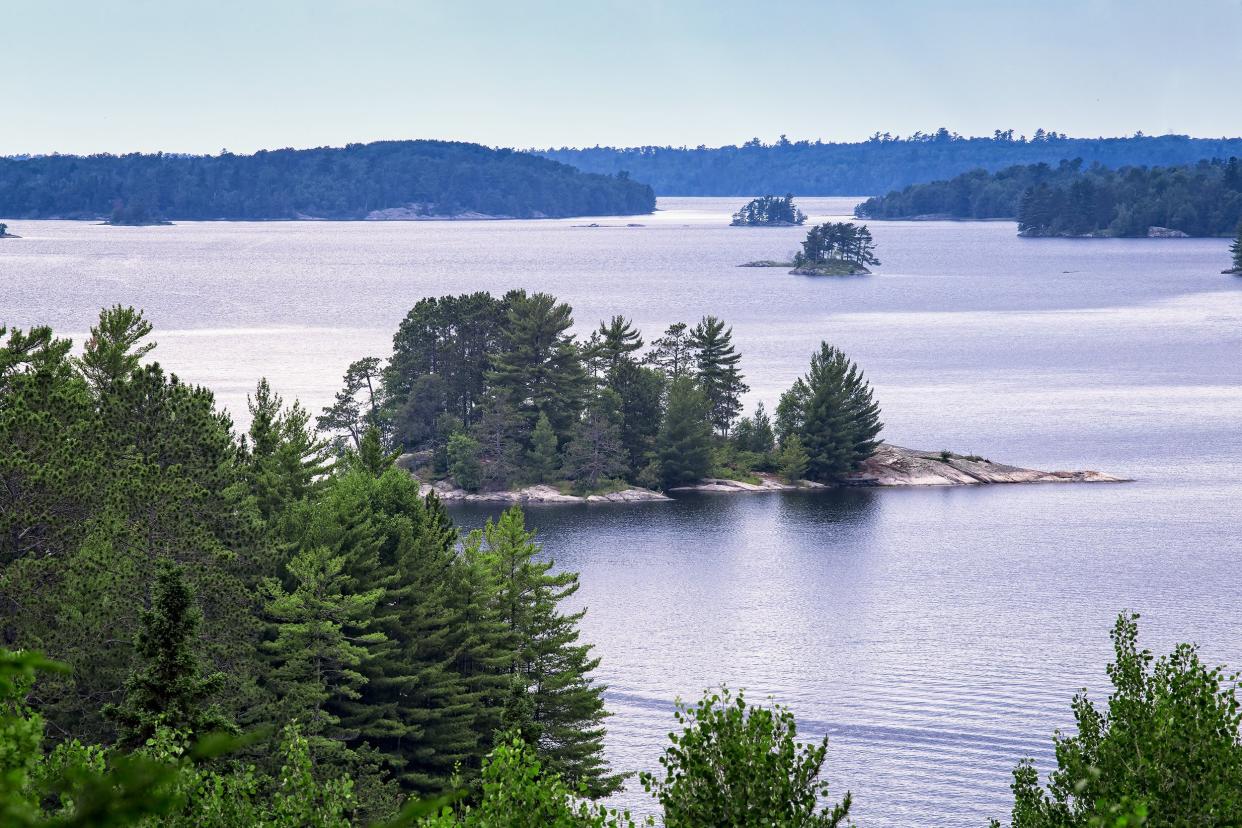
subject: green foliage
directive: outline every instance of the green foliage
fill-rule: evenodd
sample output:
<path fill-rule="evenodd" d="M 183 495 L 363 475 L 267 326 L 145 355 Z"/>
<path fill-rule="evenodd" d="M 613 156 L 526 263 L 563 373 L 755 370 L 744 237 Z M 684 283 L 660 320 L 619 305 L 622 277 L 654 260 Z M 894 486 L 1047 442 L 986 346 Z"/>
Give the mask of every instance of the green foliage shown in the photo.
<path fill-rule="evenodd" d="M 498 620 L 509 631 L 507 669 L 510 682 L 505 702 L 512 703 L 514 683 L 518 688 L 517 699 L 530 707 L 527 725 L 536 735 L 535 748 L 544 767 L 574 785 L 583 784 L 593 797 L 610 793 L 620 788 L 620 777 L 610 774 L 603 757 L 604 686 L 596 684 L 589 675 L 599 662 L 590 656 L 590 645 L 580 644 L 578 625 L 586 610 L 562 615 L 558 605 L 578 590 L 577 574 L 566 572 L 552 574 L 552 562 L 536 560 L 540 547 L 525 527 L 522 511 L 515 506 L 466 541 L 489 570 Z"/>
<path fill-rule="evenodd" d="M 105 710 L 105 714 L 117 722 L 120 744 L 132 748 L 146 743 L 161 728 L 194 735 L 204 735 L 212 731 L 236 729 L 213 702 L 223 688 L 224 676 L 220 673 L 205 675 L 194 650 L 202 616 L 191 588 L 186 582 L 181 569 L 168 559 L 158 561 L 149 609 L 143 611 L 134 649 L 139 663 L 126 681 L 124 701 Z"/>
<path fill-rule="evenodd" d="M 740 397 L 749 390 L 738 368 L 741 356 L 732 346 L 732 328 L 726 328 L 723 321 L 713 316 L 705 316 L 691 333 L 691 344 L 694 349 L 698 383 L 708 404 L 712 423 L 721 434 L 727 434 L 733 421 L 741 411 Z"/>
<path fill-rule="evenodd" d="M 1237 229 L 1235 239 L 1231 245 L 1230 250 L 1232 257 L 1233 271 L 1238 274 L 1242 274 L 1242 220 L 1240 218 Z"/>
<path fill-rule="evenodd" d="M 480 460 L 480 445 L 476 440 L 464 434 L 457 433 L 450 436 L 447 446 L 448 466 L 449 473 L 458 486 L 468 491 L 477 491 L 482 483 L 482 466 Z"/>
<path fill-rule="evenodd" d="M 657 457 L 661 486 L 666 489 L 695 483 L 707 475 L 712 466 L 712 438 L 709 403 L 695 381 L 686 375 L 672 380 L 669 386 L 668 399 L 665 415 L 657 439 Z"/>
<path fill-rule="evenodd" d="M 476 805 L 455 812 L 447 808 L 438 816 L 423 823 L 428 828 L 590 828 L 632 828 L 635 824 L 628 815 L 583 802 L 587 792 L 582 788 L 573 789 L 558 775 L 545 771 L 535 752 L 517 736 L 500 741 L 485 760 L 482 775 L 482 792 Z"/>
<path fill-rule="evenodd" d="M 606 389 L 598 394 L 585 411 L 581 419 L 573 425 L 565 452 L 564 471 L 581 491 L 591 491 L 598 488 L 603 481 L 624 474 L 628 468 L 626 453 L 616 421 L 617 416 L 614 412 L 621 401 L 616 393 Z"/>
<path fill-rule="evenodd" d="M 733 696 L 726 688 L 717 693 L 708 693 L 692 708 L 679 703 L 674 717 L 684 730 L 670 734 L 671 745 L 660 760 L 665 772 L 662 780 L 647 772 L 640 775 L 643 787 L 660 802 L 667 828 L 697 828 L 701 826 L 734 826 L 738 828 L 759 828 L 769 826 L 837 826 L 845 824 L 852 801 L 848 791 L 840 803 L 831 807 L 820 805 L 828 796 L 828 784 L 819 778 L 826 758 L 827 736 L 818 745 L 798 743 L 795 716 L 786 708 L 777 704 L 770 708 L 747 706 L 743 692 Z"/>
<path fill-rule="evenodd" d="M 570 306 L 545 293 L 528 294 L 516 289 L 504 297 L 508 312 L 500 351 L 494 355 L 492 370 L 488 377 L 492 389 L 511 403 L 526 421 L 526 434 L 531 430 L 540 413 L 546 414 L 559 437 L 565 436 L 581 408 L 587 379 L 582 367 L 580 352 L 571 333 L 573 318 Z"/>
<path fill-rule="evenodd" d="M 0 215 L 31 218 L 104 216 L 114 212 L 122 223 L 146 223 L 158 216 L 174 219 L 290 219 L 305 215 L 338 219 L 362 219 L 375 209 L 409 207 L 434 215 L 455 215 L 469 211 L 525 218 L 542 216 L 629 215 L 651 212 L 655 207 L 652 189 L 625 176 L 589 174 L 532 154 L 460 142 L 417 140 L 349 144 L 345 148 L 284 149 L 241 155 L 225 152 L 218 155 L 142 154 L 76 156 L 55 154 L 24 159 L 0 158 Z"/>
<path fill-rule="evenodd" d="M 796 483 L 805 478 L 810 463 L 810 459 L 798 434 L 794 432 L 783 443 L 777 456 L 776 462 L 779 474 L 789 483 Z"/>
<path fill-rule="evenodd" d="M 107 391 L 120 381 L 126 378 L 140 366 L 142 358 L 156 347 L 156 343 L 138 344 L 152 332 L 152 324 L 143 318 L 142 312 L 131 307 L 123 307 L 119 304 L 101 311 L 98 324 L 91 328 L 80 363 L 83 375 L 92 386 L 99 391 Z"/>
<path fill-rule="evenodd" d="M 1024 760 L 1014 771 L 1013 828 L 1138 824 L 1157 826 L 1242 824 L 1242 718 L 1235 688 L 1237 677 L 1204 666 L 1193 646 L 1184 644 L 1159 659 L 1138 647 L 1138 615 L 1121 614 L 1112 632 L 1115 660 L 1107 669 L 1114 688 L 1105 711 L 1096 707 L 1083 692 L 1072 701 L 1077 733 L 1055 735 L 1057 769 L 1050 774 L 1047 790 L 1041 789 L 1033 762 Z"/>
<path fill-rule="evenodd" d="M 507 488 L 519 474 L 523 452 L 520 440 L 529 429 L 526 419 L 518 413 L 507 396 L 500 393 L 492 393 L 487 396 L 481 407 L 480 415 L 472 430 L 472 435 L 478 443 L 482 485 L 488 488 L 501 489 Z"/>
<path fill-rule="evenodd" d="M 644 357 L 647 363 L 656 367 L 670 379 L 690 374 L 695 368 L 695 350 L 692 331 L 685 322 L 671 324 L 662 336 L 653 341 L 651 351 Z"/>
<path fill-rule="evenodd" d="M 1121 166 L 1119 170 L 1093 164 L 1084 167 L 1083 156 L 1067 155 L 1026 166 L 1013 166 L 990 173 L 978 168 L 951 179 L 916 185 L 863 203 L 855 210 L 859 217 L 892 218 L 937 214 L 958 218 L 1016 218 L 1022 236 L 1071 236 L 1094 235 L 1128 237 L 1145 237 L 1150 227 L 1165 227 L 1194 236 L 1218 236 L 1230 234 L 1242 218 L 1242 176 L 1238 159 L 1184 159 L 1181 166 Z"/>
<path fill-rule="evenodd" d="M 874 242 L 866 224 L 860 227 L 852 223 L 838 223 L 830 222 L 812 227 L 802 245 L 802 250 L 795 255 L 794 264 L 798 267 L 810 266 L 837 261 L 847 262 L 863 266 L 881 264 L 874 254 Z"/>
<path fill-rule="evenodd" d="M 556 472 L 560 465 L 560 460 L 556 436 L 546 415 L 540 412 L 531 437 L 531 449 L 529 453 L 527 466 L 534 481 L 538 483 L 546 483 L 553 479 Z"/>
<path fill-rule="evenodd" d="M 381 384 L 380 360 L 376 357 L 367 357 L 355 361 L 348 366 L 343 378 L 343 388 L 336 394 L 334 404 L 323 409 L 323 413 L 317 419 L 317 427 L 322 431 L 332 435 L 339 451 L 348 448 L 359 449 L 364 436 L 370 427 L 383 427 L 381 413 L 384 403 L 384 390 Z"/>
<path fill-rule="evenodd" d="M 598 353 L 605 379 L 611 384 L 621 364 L 634 362 L 634 354 L 642 348 L 643 340 L 639 332 L 633 328 L 631 320 L 616 314 L 606 323 L 601 322 L 598 331 L 599 338 Z"/>
<path fill-rule="evenodd" d="M 853 470 L 873 453 L 879 441 L 875 439 L 882 428 L 879 418 L 879 406 L 873 401 L 870 387 L 856 365 L 835 347 L 822 343 L 819 351 L 811 357 L 810 371 L 782 395 L 777 411 L 777 428 L 784 446 L 794 436 L 798 437 L 808 457 L 807 476 L 814 481 L 829 482 Z"/>
<path fill-rule="evenodd" d="M 781 197 L 769 195 L 753 199 L 732 216 L 731 226 L 777 226 L 800 225 L 806 221 L 806 215 L 794 205 L 792 194 Z"/>

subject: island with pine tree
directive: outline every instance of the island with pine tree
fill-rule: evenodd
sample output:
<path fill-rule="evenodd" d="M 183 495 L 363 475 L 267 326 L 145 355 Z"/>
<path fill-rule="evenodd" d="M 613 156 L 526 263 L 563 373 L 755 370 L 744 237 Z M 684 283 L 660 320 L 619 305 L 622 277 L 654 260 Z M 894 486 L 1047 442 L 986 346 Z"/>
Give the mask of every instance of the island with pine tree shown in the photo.
<path fill-rule="evenodd" d="M 710 314 L 696 323 L 674 322 L 647 346 L 643 336 L 625 316 L 611 316 L 583 340 L 573 334 L 573 309 L 549 294 L 513 290 L 498 298 L 486 292 L 421 299 L 400 324 L 388 364 L 369 356 L 350 365 L 335 401 L 318 420 L 319 430 L 332 436 L 341 450 L 391 456 L 440 499 L 504 501 L 599 502 L 666 499 L 669 493 L 700 491 L 749 492 L 855 486 L 968 485 L 984 483 L 1117 480 L 1096 472 L 1039 472 L 948 452 L 922 452 L 888 445 L 881 440 L 880 409 L 860 368 L 839 349 L 825 342 L 811 355 L 808 371 L 783 394 L 773 415 L 760 402 L 749 416 L 743 416 L 742 397 L 748 390 L 728 323 Z"/>
<path fill-rule="evenodd" d="M 753 199 L 732 215 L 731 226 L 762 227 L 777 227 L 800 226 L 806 221 L 806 215 L 794 204 L 792 194 L 788 194 L 783 197 L 768 195 Z"/>
<path fill-rule="evenodd" d="M 868 265 L 875 266 L 881 264 L 875 255 L 874 241 L 866 224 L 860 227 L 852 223 L 829 222 L 811 228 L 801 245 L 802 249 L 793 256 L 792 261 L 762 260 L 745 263 L 740 267 L 768 267 L 791 268 L 790 273 L 796 275 L 819 276 L 839 276 L 870 275 Z"/>

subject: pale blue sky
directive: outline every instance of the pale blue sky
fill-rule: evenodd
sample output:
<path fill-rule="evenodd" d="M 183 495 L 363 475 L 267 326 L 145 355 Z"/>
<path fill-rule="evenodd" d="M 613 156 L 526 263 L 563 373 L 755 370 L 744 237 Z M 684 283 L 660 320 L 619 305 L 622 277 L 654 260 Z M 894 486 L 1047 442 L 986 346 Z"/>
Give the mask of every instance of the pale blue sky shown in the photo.
<path fill-rule="evenodd" d="M 738 143 L 752 136 L 857 140 L 877 130 L 904 134 L 943 126 L 972 135 L 1010 127 L 1028 135 L 1038 126 L 1078 135 L 1178 132 L 1204 136 L 1242 135 L 1242 0 L 1042 0 L 889 0 L 842 2 L 593 0 L 421 2 L 417 0 L 217 0 L 0 0 L 0 153 L 152 150 L 210 152 L 418 137 L 468 140 L 507 146 Z"/>

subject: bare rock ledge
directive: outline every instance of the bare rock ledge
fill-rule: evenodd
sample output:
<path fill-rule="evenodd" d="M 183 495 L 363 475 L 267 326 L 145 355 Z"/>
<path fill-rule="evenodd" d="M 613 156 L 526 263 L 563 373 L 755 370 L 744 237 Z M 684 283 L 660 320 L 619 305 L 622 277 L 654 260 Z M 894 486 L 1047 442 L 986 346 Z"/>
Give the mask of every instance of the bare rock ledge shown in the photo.
<path fill-rule="evenodd" d="M 825 489 L 837 487 L 891 487 L 966 486 L 990 484 L 1095 482 L 1131 482 L 1127 479 L 1096 471 L 1041 471 L 1012 466 L 981 458 L 949 453 L 921 451 L 882 443 L 873 456 L 863 463 L 861 468 L 832 486 L 805 480 L 790 484 L 771 474 L 757 474 L 759 484 L 727 479 L 709 478 L 695 485 L 672 488 L 669 492 L 746 493 Z M 433 491 L 444 501 L 519 503 L 624 503 L 671 500 L 667 495 L 647 489 L 635 487 L 607 494 L 583 496 L 568 495 L 549 485 L 535 485 L 509 491 L 470 493 L 445 481 L 419 484 L 422 495 Z"/>

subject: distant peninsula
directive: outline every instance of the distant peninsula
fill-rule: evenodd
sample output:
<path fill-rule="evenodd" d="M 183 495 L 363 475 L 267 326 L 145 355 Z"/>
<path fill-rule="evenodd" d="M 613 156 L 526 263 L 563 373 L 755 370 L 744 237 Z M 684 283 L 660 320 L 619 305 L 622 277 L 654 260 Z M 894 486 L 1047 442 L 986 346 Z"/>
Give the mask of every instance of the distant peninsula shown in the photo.
<path fill-rule="evenodd" d="M 172 220 L 245 220 L 489 218 L 527 218 L 650 214 L 656 205 L 653 190 L 624 174 L 606 175 L 584 173 L 567 165 L 527 153 L 466 143 L 422 140 L 351 144 L 343 148 L 283 149 L 241 155 L 225 152 L 218 155 L 144 154 L 0 158 L 0 215 L 29 219 L 104 219 L 113 224 L 149 224 Z"/>
<path fill-rule="evenodd" d="M 1011 167 L 992 173 L 979 169 L 949 179 L 914 185 L 863 202 L 854 211 L 859 218 L 912 220 L 930 218 L 964 220 L 1015 219 L 1023 237 L 1075 237 L 1170 238 L 1231 236 L 1242 217 L 1242 159 L 1232 157 L 1173 167 L 1130 167 L 1114 170 L 1099 166 L 1084 166 L 1081 160 L 1065 161 L 1054 167 L 1044 163 Z"/>
<path fill-rule="evenodd" d="M 0 238 L 21 238 L 20 236 L 7 233 L 8 225 L 4 223 L 0 223 Z"/>

